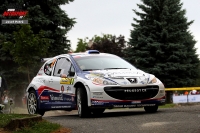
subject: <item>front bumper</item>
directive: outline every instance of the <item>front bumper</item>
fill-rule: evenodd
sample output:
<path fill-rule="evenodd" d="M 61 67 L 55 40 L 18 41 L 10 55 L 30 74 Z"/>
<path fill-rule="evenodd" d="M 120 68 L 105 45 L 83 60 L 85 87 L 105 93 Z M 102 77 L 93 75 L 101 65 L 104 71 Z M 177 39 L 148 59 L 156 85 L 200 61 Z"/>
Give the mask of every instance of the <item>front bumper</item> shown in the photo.
<path fill-rule="evenodd" d="M 164 97 L 157 99 L 152 99 L 140 101 L 140 100 L 135 101 L 131 100 L 120 100 L 122 101 L 118 100 L 114 101 L 110 100 L 103 100 L 91 99 L 91 108 L 136 108 L 148 106 L 156 106 L 165 105 L 165 95 Z"/>

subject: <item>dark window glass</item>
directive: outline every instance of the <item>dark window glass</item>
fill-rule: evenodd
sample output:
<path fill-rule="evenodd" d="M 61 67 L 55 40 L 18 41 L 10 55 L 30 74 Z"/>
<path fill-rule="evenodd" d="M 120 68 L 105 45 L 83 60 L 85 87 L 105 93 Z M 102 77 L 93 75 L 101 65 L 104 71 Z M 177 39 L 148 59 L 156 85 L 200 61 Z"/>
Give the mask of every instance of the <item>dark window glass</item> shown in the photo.
<path fill-rule="evenodd" d="M 114 68 L 112 69 L 137 69 L 134 66 L 125 60 L 117 56 L 95 55 L 93 56 L 85 56 L 76 58 L 76 57 L 74 58 L 81 70 L 95 70 L 99 69 L 98 70 L 110 69 Z"/>
<path fill-rule="evenodd" d="M 64 74 L 68 75 L 68 72 L 71 66 L 71 62 L 66 58 L 59 58 L 57 61 L 54 72 L 54 76 L 60 76 L 60 74 Z"/>
<path fill-rule="evenodd" d="M 44 69 L 44 73 L 49 76 L 51 76 L 52 71 L 56 61 L 56 59 L 54 59 L 49 61 L 45 64 Z"/>

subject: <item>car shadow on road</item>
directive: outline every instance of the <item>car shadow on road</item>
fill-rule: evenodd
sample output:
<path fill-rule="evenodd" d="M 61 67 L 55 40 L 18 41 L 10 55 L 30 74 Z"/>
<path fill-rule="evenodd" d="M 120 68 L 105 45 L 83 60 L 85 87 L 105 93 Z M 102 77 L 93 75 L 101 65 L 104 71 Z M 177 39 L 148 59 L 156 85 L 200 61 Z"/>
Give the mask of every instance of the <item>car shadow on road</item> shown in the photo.
<path fill-rule="evenodd" d="M 134 116 L 143 115 L 150 115 L 160 113 L 164 111 L 159 111 L 161 110 L 157 111 L 156 113 L 147 113 L 144 111 L 116 111 L 110 112 L 112 111 L 107 112 L 103 112 L 105 113 L 98 115 L 94 115 L 92 114 L 88 117 L 84 119 L 99 118 L 104 118 L 117 117 L 132 116 L 136 115 Z M 68 119 L 80 119 L 78 115 L 79 114 L 60 114 L 62 115 L 50 116 L 46 116 L 46 118 L 56 118 L 63 119 L 61 118 Z"/>

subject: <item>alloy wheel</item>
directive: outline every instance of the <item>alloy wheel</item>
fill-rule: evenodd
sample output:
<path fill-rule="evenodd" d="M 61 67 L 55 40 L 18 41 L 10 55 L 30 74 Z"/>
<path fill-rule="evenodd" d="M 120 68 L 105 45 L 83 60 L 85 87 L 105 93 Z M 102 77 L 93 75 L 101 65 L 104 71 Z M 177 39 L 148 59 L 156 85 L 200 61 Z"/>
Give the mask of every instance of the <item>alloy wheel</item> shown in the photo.
<path fill-rule="evenodd" d="M 27 98 L 28 101 L 27 102 L 28 110 L 30 114 L 36 114 L 37 106 L 37 100 L 35 94 L 31 92 L 28 96 L 28 100 Z"/>

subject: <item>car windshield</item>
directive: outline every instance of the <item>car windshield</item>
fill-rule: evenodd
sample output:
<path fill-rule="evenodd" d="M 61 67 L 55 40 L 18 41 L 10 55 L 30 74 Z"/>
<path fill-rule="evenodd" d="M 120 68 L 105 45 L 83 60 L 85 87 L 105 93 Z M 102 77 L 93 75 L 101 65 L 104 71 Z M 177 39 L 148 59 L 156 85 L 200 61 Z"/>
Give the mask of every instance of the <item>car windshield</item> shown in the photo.
<path fill-rule="evenodd" d="M 121 58 L 117 56 L 107 56 L 97 55 L 95 56 L 94 55 L 90 56 L 76 57 L 74 58 L 77 63 L 81 69 L 81 70 L 86 71 L 95 70 L 99 70 L 116 69 L 136 69 L 135 67 L 126 61 Z"/>

